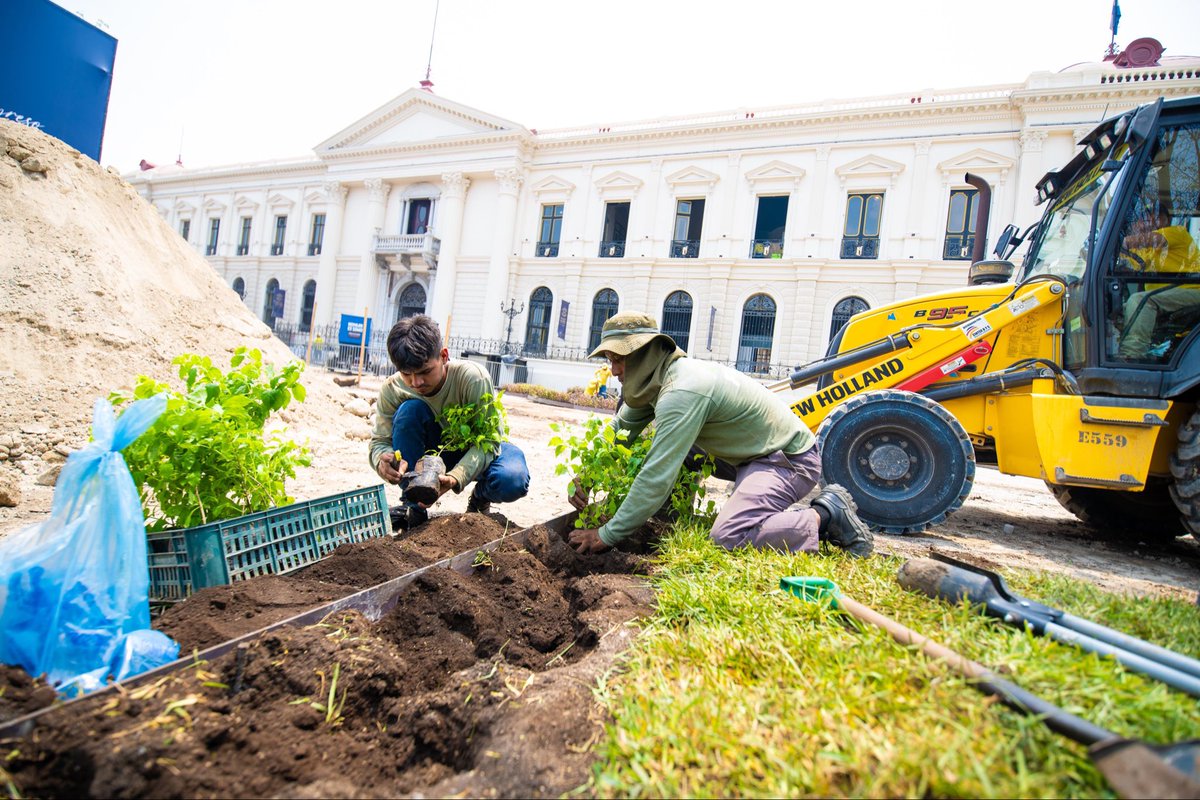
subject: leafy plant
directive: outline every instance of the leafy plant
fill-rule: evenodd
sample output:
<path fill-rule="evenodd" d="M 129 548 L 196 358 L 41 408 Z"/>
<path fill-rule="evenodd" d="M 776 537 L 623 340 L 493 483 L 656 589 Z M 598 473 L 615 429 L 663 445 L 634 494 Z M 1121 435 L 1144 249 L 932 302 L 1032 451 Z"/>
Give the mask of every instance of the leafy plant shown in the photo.
<path fill-rule="evenodd" d="M 557 434 L 548 441 L 557 458 L 564 459 L 554 468 L 557 475 L 572 474 L 592 502 L 580 512 L 575 524 L 577 528 L 596 528 L 611 519 L 625 499 L 648 454 L 654 435 L 654 428 L 647 428 L 633 443 L 626 442 L 628 431 L 618 432 L 605 420 L 594 416 L 586 420 L 581 431 L 563 423 L 552 423 L 550 427 Z M 715 515 L 715 502 L 705 499 L 704 480 L 713 473 L 712 459 L 705 459 L 698 472 L 681 467 L 670 496 L 671 509 L 679 519 L 704 521 L 710 524 Z"/>
<path fill-rule="evenodd" d="M 439 417 L 442 433 L 437 453 L 449 451 L 464 451 L 476 447 L 486 452 L 494 452 L 504 439 L 503 431 L 508 418 L 501 401 L 504 391 L 498 391 L 494 394 L 484 393 L 476 403 L 446 406 Z"/>
<path fill-rule="evenodd" d="M 140 492 L 149 531 L 182 528 L 235 517 L 292 502 L 285 489 L 285 479 L 294 477 L 296 467 L 311 464 L 309 449 L 277 434 L 263 434 L 268 419 L 295 399 L 303 402 L 306 392 L 299 380 L 304 364 L 295 360 L 279 370 L 263 362 L 260 350 L 241 347 L 235 351 L 225 374 L 207 357 L 184 353 L 173 360 L 184 387 L 182 393 L 146 376 L 139 376 L 131 392 L 113 392 L 109 397 L 114 406 L 166 392 L 167 408 L 154 425 L 122 452 Z"/>

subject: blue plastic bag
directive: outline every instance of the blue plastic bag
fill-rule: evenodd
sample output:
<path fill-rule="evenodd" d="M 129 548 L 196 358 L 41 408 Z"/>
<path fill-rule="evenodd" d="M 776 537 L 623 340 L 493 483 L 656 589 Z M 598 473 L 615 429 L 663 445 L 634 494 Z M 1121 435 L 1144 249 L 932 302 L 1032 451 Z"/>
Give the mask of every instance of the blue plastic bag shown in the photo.
<path fill-rule="evenodd" d="M 119 680 L 172 661 L 178 656 L 178 644 L 162 633 L 150 630 L 149 583 L 145 522 L 138 491 L 120 452 L 152 425 L 166 407 L 165 394 L 132 403 L 117 420 L 110 402 L 99 398 L 94 405 L 93 442 L 69 456 L 56 485 L 49 519 L 0 540 L 0 663 L 19 665 L 33 676 L 43 675 L 66 697 L 103 687 L 109 675 Z"/>

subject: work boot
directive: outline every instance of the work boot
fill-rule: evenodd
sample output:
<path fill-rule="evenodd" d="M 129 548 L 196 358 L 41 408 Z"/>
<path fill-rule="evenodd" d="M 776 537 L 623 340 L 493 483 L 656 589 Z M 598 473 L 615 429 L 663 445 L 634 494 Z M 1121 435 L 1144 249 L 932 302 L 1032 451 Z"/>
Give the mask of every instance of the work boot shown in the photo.
<path fill-rule="evenodd" d="M 390 517 L 393 534 L 402 531 L 410 531 L 429 520 L 427 511 L 412 503 L 404 503 L 400 505 L 389 507 Z"/>
<path fill-rule="evenodd" d="M 842 485 L 830 484 L 812 500 L 812 505 L 818 506 L 829 514 L 829 518 L 819 531 L 819 538 L 845 550 L 855 557 L 867 557 L 873 553 L 873 535 L 869 528 L 856 514 L 857 506 L 849 493 Z"/>
<path fill-rule="evenodd" d="M 480 495 L 477 487 L 472 492 L 469 497 L 466 509 L 467 513 L 477 513 L 486 514 L 490 512 L 491 505 L 491 501 L 484 498 Z"/>

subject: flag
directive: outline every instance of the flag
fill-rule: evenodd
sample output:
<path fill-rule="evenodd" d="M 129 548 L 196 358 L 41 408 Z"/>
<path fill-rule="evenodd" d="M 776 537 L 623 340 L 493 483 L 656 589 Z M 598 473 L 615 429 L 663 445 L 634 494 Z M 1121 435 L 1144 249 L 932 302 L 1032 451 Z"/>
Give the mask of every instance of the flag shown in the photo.
<path fill-rule="evenodd" d="M 1119 7 L 1119 0 L 1114 0 L 1112 10 L 1110 27 L 1114 39 L 1117 35 L 1118 27 L 1121 16 L 1121 11 Z"/>

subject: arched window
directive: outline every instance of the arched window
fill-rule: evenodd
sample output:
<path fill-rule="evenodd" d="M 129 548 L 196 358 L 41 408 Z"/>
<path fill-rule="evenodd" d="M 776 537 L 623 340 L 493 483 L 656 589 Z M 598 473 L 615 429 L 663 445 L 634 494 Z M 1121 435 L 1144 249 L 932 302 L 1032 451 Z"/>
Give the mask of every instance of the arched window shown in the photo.
<path fill-rule="evenodd" d="M 836 304 L 833 311 L 830 332 L 830 340 L 832 340 L 853 315 L 868 310 L 869 306 L 864 299 L 854 296 L 843 299 Z"/>
<path fill-rule="evenodd" d="M 667 296 L 664 302 L 662 314 L 662 331 L 671 336 L 679 348 L 687 352 L 689 343 L 693 304 L 691 296 L 686 291 L 676 291 Z"/>
<path fill-rule="evenodd" d="M 279 285 L 279 281 L 273 278 L 268 281 L 264 295 L 264 301 L 262 313 L 262 320 L 271 327 L 274 327 L 276 315 L 276 295 L 280 293 Z"/>
<path fill-rule="evenodd" d="M 397 304 L 397 320 L 406 318 L 425 313 L 427 296 L 423 287 L 418 284 L 413 283 L 401 291 Z"/>
<path fill-rule="evenodd" d="M 242 277 L 238 277 L 233 280 L 232 288 L 243 301 L 245 298 L 246 291 L 245 288 L 245 283 Z"/>
<path fill-rule="evenodd" d="M 594 298 L 592 307 L 591 324 L 589 331 L 589 352 L 599 345 L 602 326 L 606 321 L 618 312 L 619 300 L 617 293 L 610 289 L 606 288 L 597 293 Z"/>
<path fill-rule="evenodd" d="M 308 332 L 311 328 L 315 302 L 316 288 L 316 284 L 315 280 L 310 280 L 305 283 L 303 288 L 301 313 L 299 327 L 299 331 Z"/>
<path fill-rule="evenodd" d="M 545 355 L 548 345 L 550 321 L 553 298 L 551 291 L 545 286 L 536 288 L 530 295 L 529 308 L 525 338 L 525 353 Z"/>
<path fill-rule="evenodd" d="M 758 294 L 748 299 L 743 308 L 736 366 L 739 371 L 755 374 L 766 374 L 770 369 L 774 329 L 776 313 L 776 304 L 768 295 Z"/>

